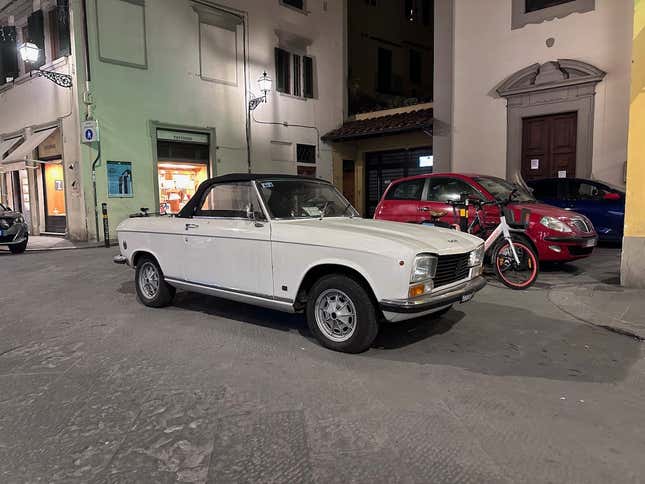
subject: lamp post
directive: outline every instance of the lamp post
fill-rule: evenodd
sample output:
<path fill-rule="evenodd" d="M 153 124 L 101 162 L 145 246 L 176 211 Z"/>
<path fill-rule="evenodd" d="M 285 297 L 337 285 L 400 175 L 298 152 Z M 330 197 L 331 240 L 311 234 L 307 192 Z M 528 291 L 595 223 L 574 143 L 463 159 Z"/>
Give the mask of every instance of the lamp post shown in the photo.
<path fill-rule="evenodd" d="M 30 76 L 32 76 L 34 71 L 37 73 L 36 75 L 44 77 L 58 85 L 65 88 L 72 88 L 72 78 L 70 75 L 61 73 L 54 71 L 42 69 L 39 67 L 35 69 L 31 68 L 32 64 L 38 62 L 40 55 L 40 50 L 38 46 L 29 42 L 21 44 L 18 48 L 18 50 L 22 59 L 30 68 Z"/>
<path fill-rule="evenodd" d="M 249 110 L 252 111 L 258 107 L 262 103 L 267 101 L 267 94 L 271 91 L 272 85 L 272 81 L 271 77 L 267 75 L 266 70 L 258 80 L 258 85 L 259 89 L 263 94 L 262 96 L 256 97 L 249 101 Z"/>

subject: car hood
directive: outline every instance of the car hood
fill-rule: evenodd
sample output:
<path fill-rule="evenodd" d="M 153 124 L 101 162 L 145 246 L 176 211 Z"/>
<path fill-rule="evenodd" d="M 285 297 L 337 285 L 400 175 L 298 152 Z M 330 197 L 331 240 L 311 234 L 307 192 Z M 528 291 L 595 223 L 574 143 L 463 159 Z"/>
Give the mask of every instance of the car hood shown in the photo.
<path fill-rule="evenodd" d="M 324 218 L 326 219 L 286 220 L 272 222 L 273 230 L 273 241 L 280 242 L 312 244 L 400 256 L 402 252 L 411 251 L 415 253 L 428 252 L 442 255 L 460 253 L 471 251 L 484 242 L 480 238 L 453 230 L 406 223 L 357 218 Z"/>
<path fill-rule="evenodd" d="M 527 210 L 536 215 L 541 216 L 539 217 L 549 216 L 557 218 L 572 218 L 572 216 L 581 216 L 575 212 L 565 210 L 551 205 L 540 203 L 515 203 L 511 205 L 515 211 L 520 212 L 523 210 Z"/>

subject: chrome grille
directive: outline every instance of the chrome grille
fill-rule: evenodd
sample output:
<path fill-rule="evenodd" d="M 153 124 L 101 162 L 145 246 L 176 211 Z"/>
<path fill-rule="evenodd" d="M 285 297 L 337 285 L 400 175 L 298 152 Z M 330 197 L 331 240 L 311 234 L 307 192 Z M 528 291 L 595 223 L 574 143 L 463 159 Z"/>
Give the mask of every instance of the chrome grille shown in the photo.
<path fill-rule="evenodd" d="M 577 231 L 587 233 L 592 232 L 592 229 L 589 224 L 585 219 L 579 218 L 573 218 L 570 222 Z"/>
<path fill-rule="evenodd" d="M 438 259 L 437 269 L 434 279 L 434 287 L 440 287 L 464 279 L 468 276 L 469 272 L 468 261 L 469 263 L 469 253 L 461 254 L 439 256 Z"/>

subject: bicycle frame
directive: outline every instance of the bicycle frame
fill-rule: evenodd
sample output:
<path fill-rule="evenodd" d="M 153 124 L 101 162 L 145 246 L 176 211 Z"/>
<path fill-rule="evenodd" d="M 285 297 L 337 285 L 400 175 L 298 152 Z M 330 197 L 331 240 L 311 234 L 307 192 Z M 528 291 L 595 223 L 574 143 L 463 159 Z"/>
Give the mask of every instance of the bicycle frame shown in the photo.
<path fill-rule="evenodd" d="M 510 228 L 506 220 L 506 217 L 502 214 L 500 217 L 500 223 L 493 231 L 484 241 L 485 253 L 491 248 L 501 235 L 508 241 L 516 264 L 519 264 L 520 262 L 519 258 L 511 237 Z"/>

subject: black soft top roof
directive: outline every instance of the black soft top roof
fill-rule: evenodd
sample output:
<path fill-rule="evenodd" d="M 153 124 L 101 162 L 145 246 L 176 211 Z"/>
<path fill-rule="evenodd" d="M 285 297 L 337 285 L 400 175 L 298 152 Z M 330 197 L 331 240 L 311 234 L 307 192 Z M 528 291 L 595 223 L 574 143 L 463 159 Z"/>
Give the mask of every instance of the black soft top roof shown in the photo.
<path fill-rule="evenodd" d="M 176 216 L 180 218 L 191 218 L 195 211 L 195 205 L 202 199 L 205 192 L 214 184 L 269 180 L 284 180 L 291 179 L 295 180 L 299 179 L 305 181 L 315 181 L 325 183 L 330 183 L 325 180 L 316 178 L 296 175 L 280 174 L 254 173 L 232 173 L 211 178 L 201 183 L 193 197 Z"/>

